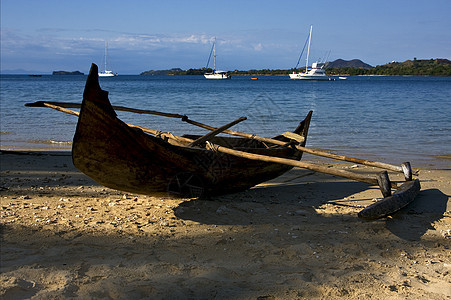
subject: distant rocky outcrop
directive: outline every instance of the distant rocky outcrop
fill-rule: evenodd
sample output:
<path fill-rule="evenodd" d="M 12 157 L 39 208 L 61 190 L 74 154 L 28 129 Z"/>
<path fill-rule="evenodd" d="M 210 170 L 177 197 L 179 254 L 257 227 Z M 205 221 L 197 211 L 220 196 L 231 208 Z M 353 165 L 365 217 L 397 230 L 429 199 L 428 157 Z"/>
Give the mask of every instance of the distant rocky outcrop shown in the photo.
<path fill-rule="evenodd" d="M 182 69 L 178 68 L 171 68 L 173 69 L 165 70 L 151 70 L 140 73 L 140 75 L 166 75 L 173 74 L 177 72 L 183 71 Z"/>
<path fill-rule="evenodd" d="M 371 65 L 367 64 L 362 61 L 358 59 L 348 60 L 338 59 L 336 60 L 328 63 L 327 68 L 354 68 L 367 69 L 371 69 L 372 67 Z"/>
<path fill-rule="evenodd" d="M 84 75 L 84 73 L 77 71 L 67 72 L 69 71 L 53 71 L 52 75 Z"/>

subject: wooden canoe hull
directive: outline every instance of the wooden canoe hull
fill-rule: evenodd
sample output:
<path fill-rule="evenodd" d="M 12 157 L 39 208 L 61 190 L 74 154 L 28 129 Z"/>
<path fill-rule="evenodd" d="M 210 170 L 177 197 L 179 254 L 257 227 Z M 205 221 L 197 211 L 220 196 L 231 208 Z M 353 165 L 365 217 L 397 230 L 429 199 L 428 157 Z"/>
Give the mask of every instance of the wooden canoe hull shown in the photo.
<path fill-rule="evenodd" d="M 73 141 L 72 155 L 74 165 L 85 174 L 104 186 L 123 191 L 142 194 L 153 194 L 157 192 L 167 192 L 171 182 L 178 179 L 181 174 L 190 174 L 195 177 L 199 187 L 203 189 L 203 193 L 212 195 L 244 190 L 263 182 L 274 178 L 290 170 L 291 166 L 250 160 L 208 150 L 204 148 L 178 146 L 171 144 L 160 138 L 149 135 L 138 129 L 130 127 L 118 118 L 108 99 L 108 93 L 100 89 L 97 72 L 97 67 L 93 63 L 86 85 L 76 131 Z M 264 148 L 262 143 L 255 140 L 243 138 L 213 137 L 212 142 L 224 145 L 233 144 L 236 149 L 248 152 L 300 160 L 303 153 L 289 146 L 282 146 L 271 148 Z M 306 138 L 311 116 L 311 111 L 294 132 Z M 285 140 L 281 135 L 275 138 Z M 300 145 L 305 145 L 305 141 Z"/>

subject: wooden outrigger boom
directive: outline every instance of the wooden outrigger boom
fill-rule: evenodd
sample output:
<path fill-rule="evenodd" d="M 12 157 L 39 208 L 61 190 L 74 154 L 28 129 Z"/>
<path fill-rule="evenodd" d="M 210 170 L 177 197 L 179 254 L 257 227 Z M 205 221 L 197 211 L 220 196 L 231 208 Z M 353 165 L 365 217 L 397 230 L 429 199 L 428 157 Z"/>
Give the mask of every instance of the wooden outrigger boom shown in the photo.
<path fill-rule="evenodd" d="M 305 147 L 298 145 L 293 145 L 299 150 L 310 154 L 353 163 L 385 169 L 390 171 L 399 172 L 407 174 L 407 172 L 417 174 L 417 172 L 407 168 L 386 163 L 368 160 L 327 152 Z M 175 118 L 179 118 L 188 123 L 214 132 L 217 128 L 195 121 L 191 120 L 185 115 L 171 113 L 167 113 L 151 110 L 147 110 L 137 109 L 120 106 L 113 106 L 114 110 L 131 112 L 141 114 L 147 114 L 163 116 Z M 82 104 L 76 103 L 44 101 L 36 101 L 38 102 L 24 104 L 25 106 L 34 107 L 46 107 L 70 114 L 78 116 L 78 112 L 70 110 L 66 110 L 65 108 L 80 108 Z M 254 134 L 250 134 L 238 131 L 228 130 L 223 130 L 222 133 L 253 139 L 263 142 L 278 145 L 285 145 L 286 143 L 280 140 L 262 137 Z M 283 134 L 286 137 L 290 139 L 294 138 L 293 133 L 288 132 Z M 153 131 L 150 129 L 146 128 L 149 134 Z M 128 124 L 130 126 L 134 126 L 136 125 Z M 144 129 L 144 127 L 140 127 L 139 128 Z"/>
<path fill-rule="evenodd" d="M 191 120 L 184 115 L 116 106 L 111 106 L 107 93 L 99 88 L 97 66 L 93 64 L 86 84 L 82 104 L 72 103 L 39 101 L 25 105 L 35 107 L 47 107 L 79 117 L 73 145 L 72 153 L 74 165 L 86 174 L 105 186 L 126 191 L 146 194 L 161 191 L 174 192 L 194 196 L 199 196 L 204 193 L 213 194 L 224 193 L 242 190 L 281 175 L 293 167 L 298 167 L 380 186 L 384 199 L 369 206 L 357 214 L 364 219 L 374 219 L 392 214 L 412 201 L 421 189 L 418 179 L 412 180 L 412 170 L 409 163 L 403 163 L 400 167 L 384 163 L 344 156 L 308 148 L 305 145 L 312 111 L 299 125 L 294 132 L 287 132 L 271 139 L 227 129 L 247 118 L 243 117 L 218 128 Z M 169 133 L 124 123 L 116 117 L 115 110 L 176 118 L 211 131 L 203 136 L 176 136 Z M 407 181 L 391 196 L 391 189 L 397 187 L 396 183 L 390 182 L 386 171 L 373 176 L 363 175 L 348 171 L 300 161 L 303 152 L 326 157 L 366 165 L 403 173 Z M 220 132 L 240 137 L 239 138 L 217 137 Z M 82 108 L 79 113 L 68 108 Z M 273 144 L 269 148 L 266 144 Z"/>

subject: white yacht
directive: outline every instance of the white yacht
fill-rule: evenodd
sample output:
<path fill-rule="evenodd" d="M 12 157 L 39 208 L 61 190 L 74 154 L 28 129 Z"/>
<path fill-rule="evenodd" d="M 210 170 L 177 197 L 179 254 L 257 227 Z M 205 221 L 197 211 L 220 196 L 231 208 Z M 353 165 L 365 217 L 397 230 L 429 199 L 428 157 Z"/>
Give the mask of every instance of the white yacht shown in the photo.
<path fill-rule="evenodd" d="M 204 76 L 205 78 L 210 79 L 230 79 L 231 77 L 231 75 L 226 71 L 214 70 L 213 72 L 209 73 L 205 73 Z"/>
<path fill-rule="evenodd" d="M 100 77 L 113 77 L 118 75 L 119 74 L 112 72 L 114 71 L 108 70 L 107 69 L 107 49 L 108 45 L 106 41 L 105 44 L 105 61 L 104 70 L 103 72 L 99 72 L 98 75 Z"/>
<path fill-rule="evenodd" d="M 231 78 L 231 74 L 230 73 L 226 71 L 216 70 L 216 36 L 215 38 L 213 48 L 212 50 L 214 51 L 214 65 L 213 72 L 203 74 L 206 79 L 229 79 Z M 210 60 L 211 55 L 211 51 L 210 54 L 207 64 L 207 68 L 208 68 L 208 64 Z"/>
<path fill-rule="evenodd" d="M 312 67 L 310 69 L 308 68 L 309 60 L 309 55 L 311 42 L 312 32 L 312 27 L 311 25 L 308 39 L 308 43 L 306 63 L 305 72 L 300 72 L 298 73 L 294 72 L 290 74 L 289 75 L 291 79 L 310 80 L 331 80 L 331 78 L 325 74 L 325 69 L 324 71 L 325 63 L 326 62 L 318 62 L 312 63 Z M 305 49 L 305 44 L 304 47 Z M 301 55 L 302 57 L 302 52 Z"/>
<path fill-rule="evenodd" d="M 323 69 L 325 64 L 320 62 L 316 62 L 312 64 L 312 68 L 308 71 L 307 67 L 305 72 L 295 73 L 289 74 L 289 75 L 291 79 L 312 80 L 330 80 L 330 77 L 325 74 L 325 70 Z"/>

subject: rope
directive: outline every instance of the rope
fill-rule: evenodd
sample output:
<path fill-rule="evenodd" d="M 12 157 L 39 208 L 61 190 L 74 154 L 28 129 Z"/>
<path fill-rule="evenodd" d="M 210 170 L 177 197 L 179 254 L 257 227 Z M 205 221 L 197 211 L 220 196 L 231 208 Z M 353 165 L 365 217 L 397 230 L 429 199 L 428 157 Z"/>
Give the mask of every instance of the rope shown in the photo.
<path fill-rule="evenodd" d="M 213 45 L 211 49 L 209 57 L 207 62 L 206 69 L 208 68 L 209 62 L 210 61 L 212 52 L 213 52 L 214 44 Z"/>

